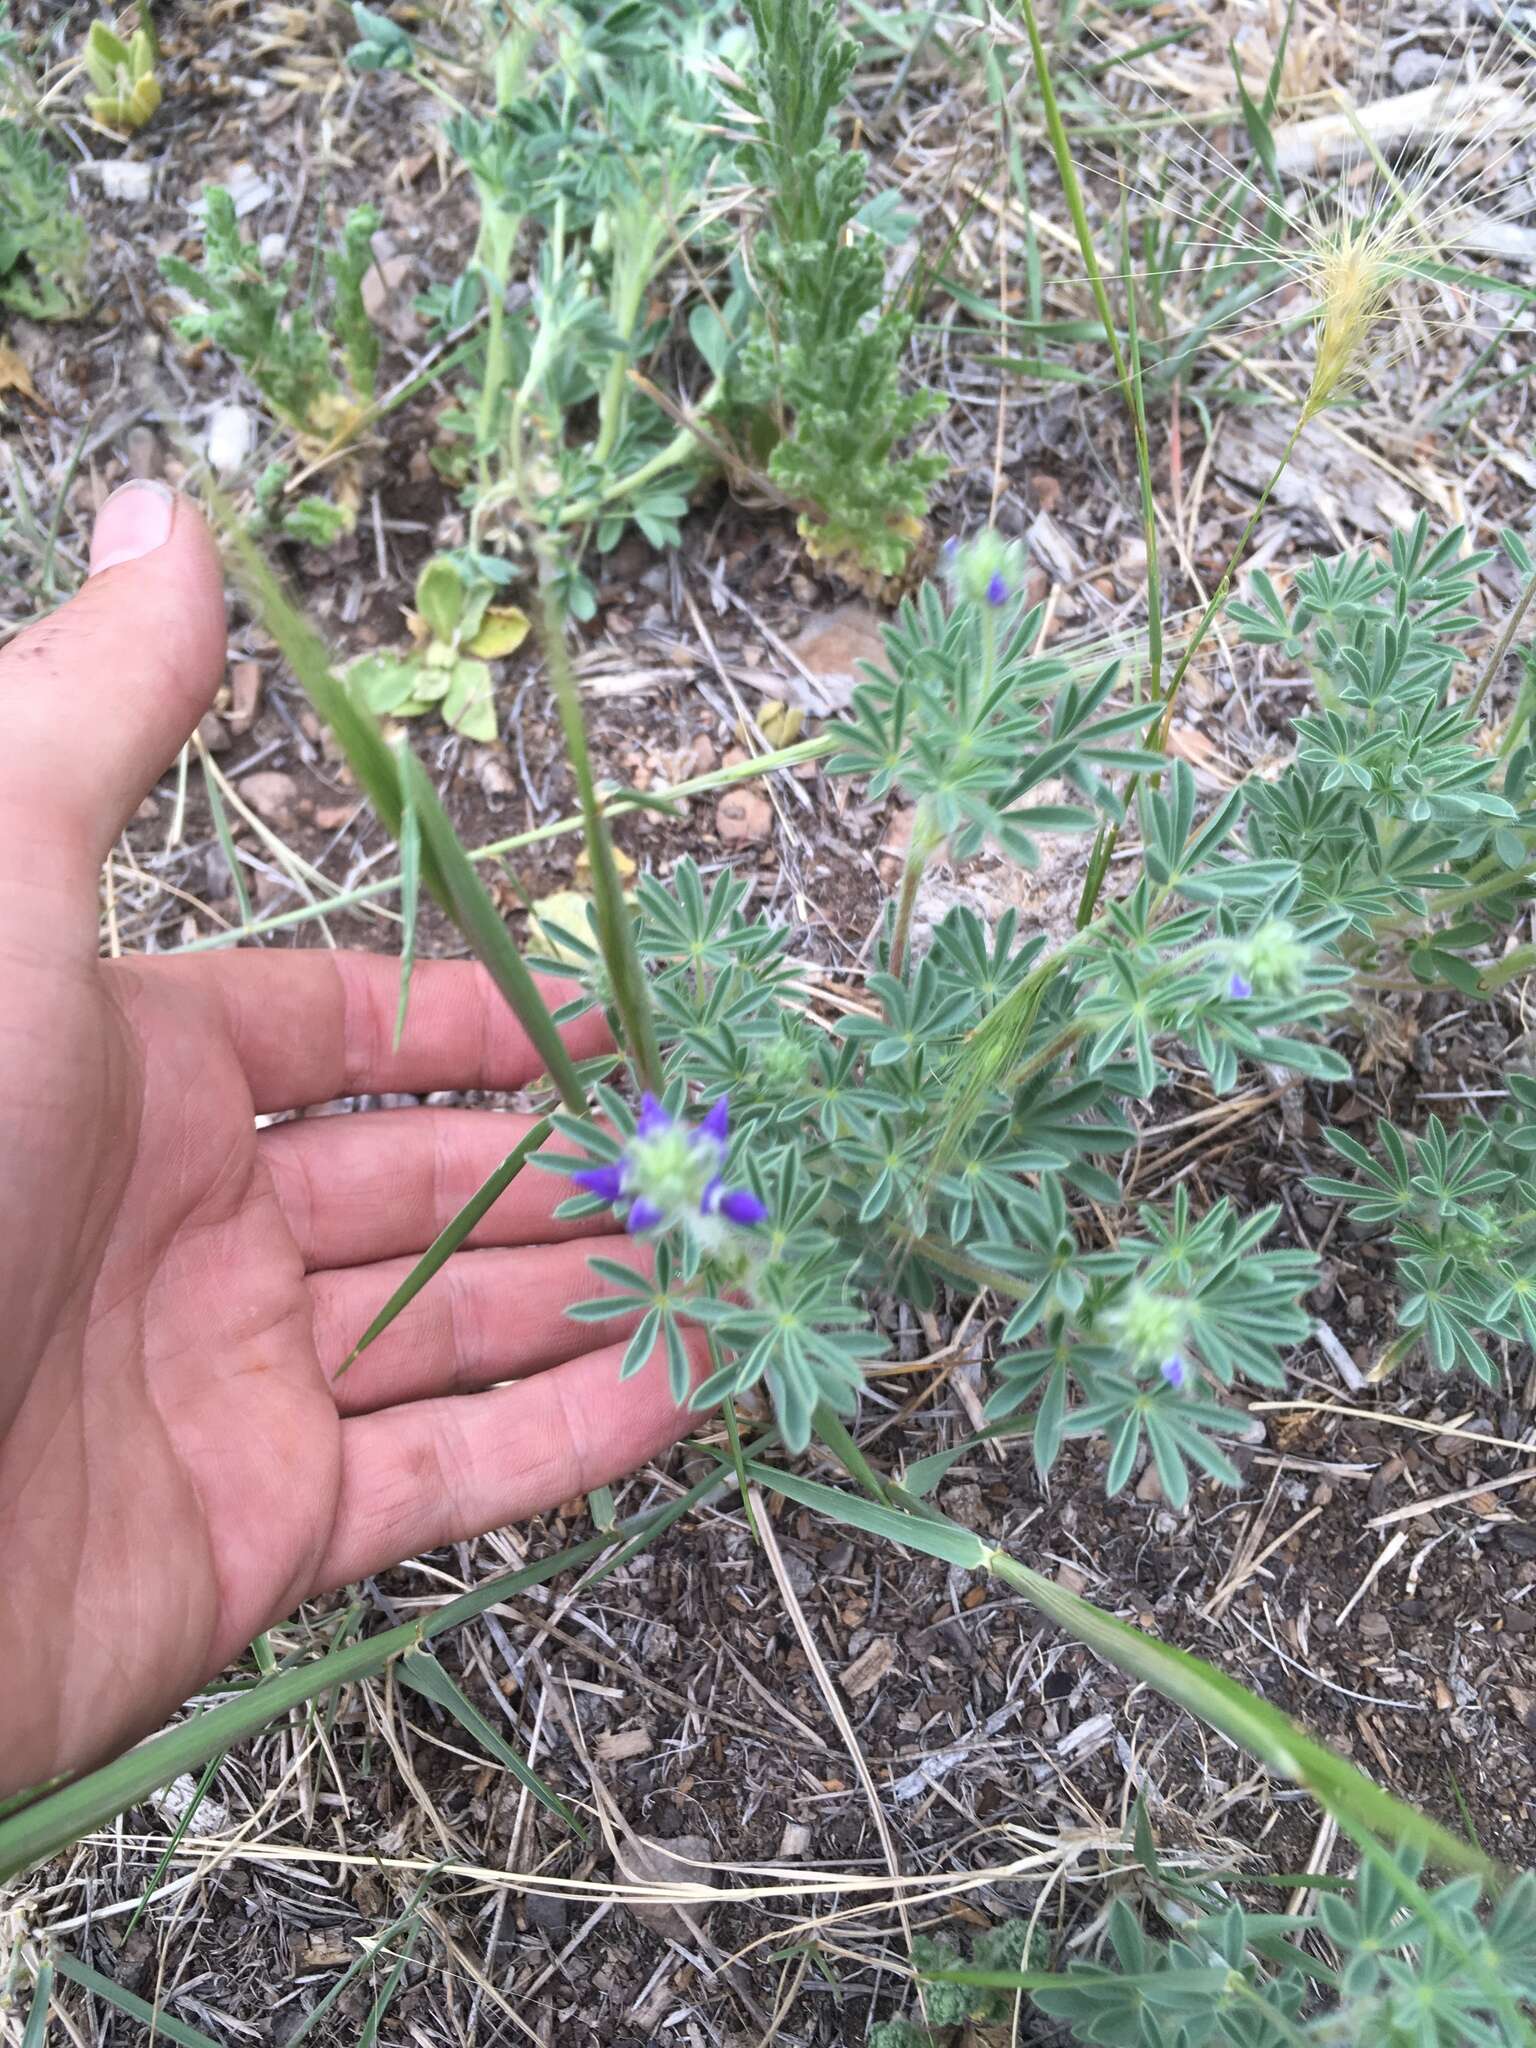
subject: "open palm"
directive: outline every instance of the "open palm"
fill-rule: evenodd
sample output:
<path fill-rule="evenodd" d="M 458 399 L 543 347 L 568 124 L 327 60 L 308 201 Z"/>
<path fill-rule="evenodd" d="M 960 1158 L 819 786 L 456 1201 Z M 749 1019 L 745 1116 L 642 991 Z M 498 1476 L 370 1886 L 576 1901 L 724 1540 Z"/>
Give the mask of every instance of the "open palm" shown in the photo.
<path fill-rule="evenodd" d="M 523 1120 L 490 1112 L 427 1108 L 256 1125 L 257 1116 L 360 1092 L 515 1087 L 535 1077 L 537 1060 L 481 970 L 464 962 L 420 967 L 400 1050 L 390 1049 L 397 979 L 390 961 L 365 955 L 257 952 L 105 963 L 95 958 L 98 863 L 207 704 L 223 659 L 218 559 L 193 509 L 166 501 L 141 487 L 103 508 L 87 589 L 0 655 L 0 1277 L 0 1630 L 14 1651 L 0 1670 L 0 1791 L 90 1763 L 139 1735 L 299 1600 L 426 1548 L 528 1514 L 634 1467 L 683 1427 L 659 1363 L 621 1389 L 618 1343 L 596 1352 L 563 1308 L 592 1289 L 580 1229 L 552 1221 L 561 1183 L 541 1173 L 521 1176 L 445 1270 L 339 1382 L 334 1370 L 411 1263 L 523 1133 Z"/>

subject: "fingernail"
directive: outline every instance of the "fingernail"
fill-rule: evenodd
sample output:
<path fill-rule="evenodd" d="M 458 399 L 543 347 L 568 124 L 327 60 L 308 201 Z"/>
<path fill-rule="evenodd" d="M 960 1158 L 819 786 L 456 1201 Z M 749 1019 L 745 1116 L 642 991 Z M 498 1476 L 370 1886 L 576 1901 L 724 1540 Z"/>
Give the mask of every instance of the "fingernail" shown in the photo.
<path fill-rule="evenodd" d="M 170 538 L 175 506 L 175 494 L 167 484 L 155 479 L 135 479 L 120 486 L 108 497 L 97 516 L 91 540 L 90 572 L 92 576 L 124 563 L 140 559 L 163 545 Z"/>

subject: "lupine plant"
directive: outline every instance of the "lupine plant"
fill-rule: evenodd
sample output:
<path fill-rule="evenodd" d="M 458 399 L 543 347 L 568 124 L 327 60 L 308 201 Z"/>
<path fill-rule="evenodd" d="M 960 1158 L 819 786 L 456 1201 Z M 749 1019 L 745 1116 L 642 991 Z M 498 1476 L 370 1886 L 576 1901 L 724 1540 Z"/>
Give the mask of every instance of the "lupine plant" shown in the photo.
<path fill-rule="evenodd" d="M 933 2048 L 984 1999 L 994 2001 L 986 2016 L 1006 2021 L 1010 1994 L 1026 1996 L 1048 2018 L 1064 2023 L 1072 2040 L 1102 2048 L 1356 2048 L 1363 2042 L 1396 2048 L 1524 2048 L 1531 2035 L 1521 2011 L 1536 2000 L 1536 1878 L 1525 1876 L 1489 1905 L 1474 1875 L 1437 1886 L 1424 1879 L 1422 1859 L 1411 1852 L 1367 1858 L 1350 1882 L 1319 1884 L 1316 1907 L 1299 1913 L 1254 1910 L 1232 1900 L 1228 1884 L 1188 1879 L 1159 1866 L 1143 1828 L 1142 1911 L 1123 1893 L 1110 1905 L 1097 1953 L 1055 1972 L 992 1959 L 995 1947 L 1018 1946 L 1025 1929 L 1010 1922 L 977 1939 L 969 1967 L 935 1960 L 935 1943 L 913 1956 L 927 1981 L 927 2023 L 901 2019 L 874 2028 L 869 2048 Z"/>

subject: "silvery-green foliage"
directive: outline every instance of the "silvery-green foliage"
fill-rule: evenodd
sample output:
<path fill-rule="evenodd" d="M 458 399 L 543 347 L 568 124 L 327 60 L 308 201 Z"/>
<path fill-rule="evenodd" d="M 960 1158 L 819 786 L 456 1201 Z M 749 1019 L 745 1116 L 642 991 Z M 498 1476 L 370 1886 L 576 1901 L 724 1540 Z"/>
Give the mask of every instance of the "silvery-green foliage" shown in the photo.
<path fill-rule="evenodd" d="M 1385 1120 L 1378 1122 L 1375 1153 L 1343 1130 L 1327 1130 L 1327 1141 L 1355 1172 L 1355 1178 L 1314 1177 L 1313 1192 L 1344 1202 L 1358 1228 L 1386 1230 L 1396 1259 L 1399 1324 L 1417 1335 L 1434 1366 L 1445 1372 L 1465 1365 L 1492 1386 L 1500 1371 L 1488 1348 L 1491 1339 L 1536 1351 L 1536 1082 L 1529 1075 L 1509 1074 L 1506 1098 L 1491 1118 L 1471 1111 L 1449 1129 L 1434 1115 L 1421 1135 L 1406 1134 Z"/>
<path fill-rule="evenodd" d="M 747 915 L 744 884 L 725 874 L 708 885 L 691 862 L 638 888 L 639 943 L 665 1043 L 669 1114 L 728 1095 L 732 1138 L 726 1179 L 749 1190 L 766 1214 L 761 1226 L 728 1231 L 667 1228 L 670 1310 L 707 1325 L 720 1363 L 694 1395 L 700 1406 L 765 1381 L 791 1448 L 806 1444 L 817 1403 L 851 1412 L 865 1365 L 886 1347 L 865 1306 L 875 1289 L 929 1304 L 943 1285 L 989 1285 L 1010 1307 L 993 1413 L 1032 1422 L 1042 1470 L 1070 1433 L 1107 1433 L 1114 1487 L 1148 1446 L 1172 1500 L 1186 1497 L 1188 1466 L 1231 1478 L 1219 1440 L 1244 1424 L 1222 1398 L 1241 1378 L 1271 1386 L 1307 1322 L 1296 1304 L 1314 1269 L 1307 1254 L 1264 1247 L 1274 1212 L 1242 1217 L 1223 1203 L 1196 1217 L 1182 1194 L 1104 1247 L 1086 1203 L 1119 1204 L 1118 1162 L 1133 1142 L 1136 1108 L 1163 1082 L 1163 1050 L 1176 1042 L 1226 1091 L 1247 1059 L 1341 1077 L 1344 1063 L 1305 1032 L 1339 1004 L 1344 973 L 1327 943 L 1338 926 L 1298 920 L 1293 866 L 1242 854 L 1233 802 L 1199 820 L 1191 776 L 1181 766 L 1141 803 L 1148 873 L 1096 928 L 1053 954 L 1009 915 L 991 932 L 966 908 L 947 913 L 925 951 L 895 969 L 888 955 L 867 981 L 867 1004 L 829 1029 L 808 1022 L 787 932 Z M 1112 707 L 1113 669 L 1078 676 L 1032 652 L 1038 622 L 987 574 L 975 599 L 962 557 L 947 594 L 934 586 L 902 609 L 838 736 L 833 765 L 929 807 L 937 838 L 1028 860 L 1039 828 L 1090 827 L 1115 809 L 1104 771 L 1145 761 L 1125 736 L 1146 714 Z M 1023 993 L 1029 1004 L 1006 1066 L 989 1076 L 964 1127 L 952 1130 L 945 1106 L 980 1034 Z M 567 1124 L 589 1166 L 612 1159 L 612 1136 Z M 1032 804 L 1046 779 L 1064 784 L 1078 802 Z M 638 1181 L 611 1195 L 632 1216 Z"/>
<path fill-rule="evenodd" d="M 1102 2048 L 1355 2048 L 1362 2042 L 1404 2048 L 1525 2048 L 1536 1989 L 1536 1877 L 1521 1877 L 1491 1903 L 1483 1903 L 1475 1876 L 1436 1887 L 1425 1881 L 1416 1858 L 1381 1854 L 1340 1890 L 1325 1889 L 1310 1914 L 1264 1913 L 1222 1899 L 1211 1887 L 1181 1886 L 1162 1917 L 1178 1929 L 1171 1936 L 1151 1931 L 1122 1897 L 1111 1906 L 1099 1955 L 1072 1961 L 1052 1985 L 1034 1987 L 1028 1994 L 1045 2014 L 1068 2025 L 1072 2039 Z"/>
<path fill-rule="evenodd" d="M 302 433 L 331 434 L 343 425 L 350 410 L 371 395 L 377 360 L 377 337 L 361 303 L 361 281 L 371 259 L 370 238 L 378 225 L 378 213 L 368 205 L 353 210 L 344 224 L 341 241 L 326 265 L 333 286 L 328 329 L 320 303 L 294 297 L 296 262 L 291 257 L 269 268 L 241 233 L 233 200 L 226 189 L 214 185 L 206 190 L 203 256 L 196 266 L 177 256 L 162 257 L 161 272 L 192 304 L 175 322 L 177 332 L 189 341 L 216 346 L 238 364 L 276 418 Z"/>
<path fill-rule="evenodd" d="M 1366 552 L 1314 562 L 1297 574 L 1293 596 L 1284 599 L 1264 574 L 1253 577 L 1251 600 L 1229 607 L 1245 638 L 1304 668 L 1319 703 L 1296 721 L 1296 757 L 1276 781 L 1252 786 L 1248 838 L 1257 852 L 1282 853 L 1299 861 L 1303 908 L 1348 919 L 1354 956 L 1365 960 L 1395 941 L 1420 980 L 1476 994 L 1479 973 L 1472 957 L 1494 945 L 1532 892 L 1527 849 L 1536 814 L 1529 800 L 1530 748 L 1519 746 L 1504 765 L 1481 743 L 1478 715 L 1455 691 L 1479 619 L 1468 608 L 1488 553 L 1466 553 L 1460 528 L 1433 545 L 1425 518 L 1394 538 L 1386 561 Z"/>

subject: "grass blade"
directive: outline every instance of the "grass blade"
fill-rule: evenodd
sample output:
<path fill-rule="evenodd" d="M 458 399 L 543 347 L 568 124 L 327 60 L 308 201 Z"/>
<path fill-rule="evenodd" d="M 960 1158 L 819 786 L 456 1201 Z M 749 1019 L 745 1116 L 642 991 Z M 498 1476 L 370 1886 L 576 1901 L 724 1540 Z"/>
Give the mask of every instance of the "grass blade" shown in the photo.
<path fill-rule="evenodd" d="M 43 2048 L 51 2009 L 54 1974 L 54 1964 L 46 1959 L 38 1969 L 33 1986 L 33 1994 L 19 2048 Z"/>
<path fill-rule="evenodd" d="M 196 742 L 210 814 L 218 842 L 229 869 L 241 924 L 248 924 L 252 919 L 252 910 L 243 875 L 243 867 L 234 843 L 224 802 L 202 738 L 198 733 Z"/>
<path fill-rule="evenodd" d="M 375 1341 L 449 1259 L 519 1173 L 529 1157 L 543 1144 L 553 1128 L 548 1120 L 541 1120 L 502 1162 L 436 1238 L 372 1320 L 334 1376 L 339 1379 L 371 1343 Z"/>
<path fill-rule="evenodd" d="M 410 1652 L 400 1663 L 398 1675 L 402 1682 L 452 1715 L 529 1793 L 586 1842 L 589 1834 L 570 1807 L 546 1784 L 469 1699 L 438 1660 L 426 1651 Z"/>
<path fill-rule="evenodd" d="M 161 1855 L 129 1922 L 122 1939 L 125 1946 L 135 1930 L 151 1898 L 158 1888 L 174 1854 L 185 1834 L 227 1752 L 221 1750 L 209 1759 L 190 1799 L 177 1820 L 170 1839 Z"/>
<path fill-rule="evenodd" d="M 405 1623 L 285 1671 L 214 1707 L 205 1709 L 105 1766 L 39 1800 L 0 1824 L 0 1883 L 68 1845 L 218 1752 L 259 1731 L 297 1707 L 343 1684 L 371 1676 L 427 1638 L 470 1619 L 494 1604 L 595 1558 L 613 1545 L 613 1538 L 599 1535 L 510 1574 L 498 1575 L 438 1610 L 428 1620 Z"/>
<path fill-rule="evenodd" d="M 410 780 L 402 774 L 402 812 L 400 835 L 402 940 L 400 958 L 400 987 L 393 1041 L 395 1051 L 399 1049 L 406 1020 L 410 988 L 415 960 L 420 888 L 421 838 L 420 821 L 412 796 Z"/>
<path fill-rule="evenodd" d="M 413 1916 L 406 1937 L 403 1949 L 397 1958 L 368 2015 L 359 2038 L 359 2048 L 374 2048 L 381 2025 L 408 1964 L 421 1929 L 420 1921 Z"/>
<path fill-rule="evenodd" d="M 332 1987 L 328 1990 L 287 2041 L 287 2048 L 298 2048 L 323 2019 L 357 1977 L 375 1960 L 385 1945 L 408 1928 L 420 1927 L 417 1905 L 426 1888 L 426 1880 L 417 1889 L 405 1911 L 368 1940 Z"/>
<path fill-rule="evenodd" d="M 117 1984 L 90 1966 L 61 1951 L 54 1957 L 58 1974 L 76 1983 L 130 2018 L 141 2022 L 147 2027 L 151 2038 L 161 2038 L 179 2044 L 179 2048 L 221 2048 L 211 2037 L 165 2013 Z"/>
<path fill-rule="evenodd" d="M 528 1035 L 568 1108 L 583 1114 L 586 1104 L 579 1077 L 532 977 L 520 957 L 493 902 L 480 881 L 423 768 L 406 747 L 396 755 L 372 714 L 355 699 L 334 671 L 323 638 L 286 596 L 263 556 L 232 515 L 226 501 L 216 493 L 211 498 L 222 520 L 226 545 L 258 618 L 271 634 L 318 715 L 335 734 L 359 782 L 382 822 L 398 842 L 403 832 L 407 789 L 420 826 L 420 875 L 490 973 Z"/>
<path fill-rule="evenodd" d="M 576 1068 L 534 980 L 513 943 L 498 910 L 479 879 L 419 759 L 407 749 L 399 755 L 398 787 L 408 795 L 420 825 L 423 873 L 442 903 L 491 975 L 532 1042 L 568 1109 L 584 1115 L 587 1098 Z"/>
<path fill-rule="evenodd" d="M 830 1517 L 963 1568 L 985 1572 L 1020 1591 L 1038 1611 L 1122 1672 L 1148 1685 L 1287 1778 L 1305 1786 L 1341 1823 L 1365 1833 L 1420 1847 L 1436 1864 L 1494 1875 L 1489 1859 L 1374 1783 L 1351 1764 L 1309 1736 L 1287 1716 L 1203 1660 L 1135 1629 L 938 1514 L 904 1512 L 753 1462 L 747 1468 L 760 1483 Z"/>
<path fill-rule="evenodd" d="M 177 1777 L 305 1703 L 346 1683 L 375 1675 L 396 1658 L 465 1623 L 505 1599 L 611 1553 L 584 1584 L 590 1588 L 609 1572 L 620 1568 L 689 1511 L 731 1481 L 728 1468 L 712 1470 L 664 1508 L 471 1589 L 423 1619 L 408 1622 L 283 1671 L 217 1706 L 200 1712 L 84 1777 L 41 1794 L 0 1823 L 0 1883 L 69 1845 Z M 778 1440 L 772 1429 L 758 1440 L 763 1449 Z"/>

